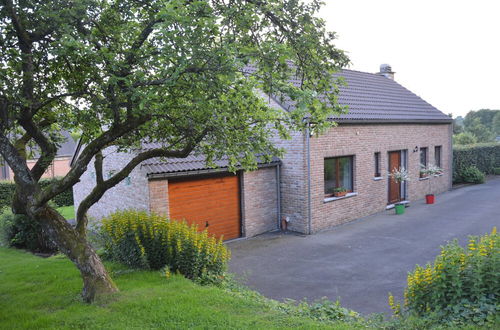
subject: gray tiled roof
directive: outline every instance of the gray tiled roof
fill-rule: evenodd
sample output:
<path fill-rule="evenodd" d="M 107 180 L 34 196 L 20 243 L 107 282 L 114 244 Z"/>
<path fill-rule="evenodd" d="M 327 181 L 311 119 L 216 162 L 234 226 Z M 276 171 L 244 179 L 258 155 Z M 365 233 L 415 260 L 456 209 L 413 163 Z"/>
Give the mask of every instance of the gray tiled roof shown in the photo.
<path fill-rule="evenodd" d="M 450 123 L 452 119 L 395 81 L 382 75 L 344 69 L 338 75 L 343 77 L 347 85 L 340 87 L 339 104 L 348 106 L 348 113 L 332 119 L 341 123 L 358 122 L 369 123 L 392 122 L 439 123 Z M 148 175 L 194 171 L 212 170 L 206 165 L 204 155 L 193 155 L 183 158 L 157 158 L 144 161 L 142 165 Z M 227 158 L 215 162 L 218 169 L 225 169 L 228 165 Z M 244 68 L 244 73 L 251 74 L 255 72 L 255 67 L 249 66 Z M 156 148 L 160 144 L 145 144 L 144 149 Z M 286 109 L 292 107 L 293 103 L 283 102 L 282 107 Z M 280 159 L 274 158 L 271 164 L 278 163 Z M 295 85 L 299 84 L 299 80 L 291 80 Z M 265 165 L 264 161 L 259 161 L 259 165 Z M 273 97 L 271 101 L 278 101 Z"/>
<path fill-rule="evenodd" d="M 65 137 L 65 141 L 61 143 L 57 150 L 56 158 L 57 157 L 71 157 L 75 152 L 76 144 L 77 144 L 73 139 L 70 133 L 66 131 L 62 131 L 61 134 Z M 34 151 L 33 149 L 33 158 L 37 160 L 40 156 L 39 150 L 35 149 Z"/>
<path fill-rule="evenodd" d="M 451 122 L 451 118 L 430 104 L 395 81 L 382 75 L 350 70 L 343 70 L 339 75 L 345 78 L 347 86 L 340 86 L 339 103 L 348 106 L 348 113 L 333 119 L 341 122 L 358 121 L 385 121 L 392 122 L 396 121 L 413 122 L 426 122 L 430 123 L 437 122 Z"/>
<path fill-rule="evenodd" d="M 148 175 L 167 173 L 174 173 L 190 171 L 211 171 L 215 169 L 207 166 L 204 155 L 196 154 L 191 154 L 185 158 L 154 158 L 142 162 L 142 167 Z M 228 167 L 228 159 L 223 159 L 221 160 L 215 161 L 216 169 L 224 169 Z M 274 157 L 270 163 L 266 163 L 262 158 L 258 158 L 258 165 L 261 166 L 276 164 L 280 162 L 279 158 Z M 143 146 L 143 150 L 145 150 L 159 147 L 159 144 L 147 144 Z"/>
<path fill-rule="evenodd" d="M 356 71 L 347 69 L 343 69 L 335 76 L 340 76 L 344 78 L 347 86 L 340 86 L 340 91 L 338 100 L 339 104 L 348 106 L 348 113 L 332 119 L 341 123 L 356 122 L 384 122 L 447 123 L 451 123 L 452 119 L 448 116 L 424 100 L 401 85 L 396 81 L 379 74 Z M 255 72 L 256 68 L 252 66 L 248 66 L 244 68 L 243 72 L 247 74 L 251 74 Z M 293 103 L 287 102 L 282 102 L 282 106 L 286 109 L 293 108 Z M 292 78 L 291 82 L 297 86 L 300 85 L 300 81 Z"/>

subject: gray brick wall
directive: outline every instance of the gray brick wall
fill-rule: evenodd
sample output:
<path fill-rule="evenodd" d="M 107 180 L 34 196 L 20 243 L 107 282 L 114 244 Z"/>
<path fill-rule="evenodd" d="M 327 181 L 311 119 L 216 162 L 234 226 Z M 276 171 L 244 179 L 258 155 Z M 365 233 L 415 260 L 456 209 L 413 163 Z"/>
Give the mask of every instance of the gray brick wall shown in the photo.
<path fill-rule="evenodd" d="M 149 194 L 148 183 L 146 175 L 139 164 L 131 173 L 128 178 L 106 192 L 99 202 L 92 206 L 88 212 L 88 216 L 94 219 L 100 219 L 118 210 L 131 209 L 135 209 L 148 210 L 149 204 Z M 103 166 L 105 179 L 107 179 L 112 172 L 120 170 L 133 158 L 134 154 L 116 152 L 116 148 L 112 147 L 103 150 L 104 162 Z M 92 162 L 77 184 L 73 187 L 73 191 L 76 210 L 81 201 L 88 195 L 95 185 L 95 170 Z"/>
<path fill-rule="evenodd" d="M 305 134 L 301 132 L 290 131 L 291 139 L 287 140 L 280 139 L 277 133 L 273 140 L 274 144 L 278 147 L 283 148 L 286 152 L 282 158 L 282 164 L 280 174 L 281 204 L 281 218 L 289 218 L 288 229 L 294 231 L 304 233 L 308 232 L 308 218 L 307 180 L 307 172 Z M 273 98 L 269 98 L 266 94 L 260 93 L 261 96 L 271 107 L 285 111 Z"/>
<path fill-rule="evenodd" d="M 291 132 L 291 140 L 283 140 L 276 138 L 275 141 L 276 146 L 283 148 L 287 151 L 282 158 L 282 164 L 280 174 L 281 200 L 281 218 L 289 218 L 288 229 L 294 231 L 304 233 L 308 232 L 307 192 L 306 169 L 307 171 L 306 156 L 305 135 L 300 132 Z"/>

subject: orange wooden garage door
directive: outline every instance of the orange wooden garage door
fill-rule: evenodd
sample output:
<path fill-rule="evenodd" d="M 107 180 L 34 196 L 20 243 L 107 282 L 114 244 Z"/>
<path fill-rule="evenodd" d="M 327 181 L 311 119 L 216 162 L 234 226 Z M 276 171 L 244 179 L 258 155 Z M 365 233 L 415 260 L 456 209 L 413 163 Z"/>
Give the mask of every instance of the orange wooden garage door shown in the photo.
<path fill-rule="evenodd" d="M 209 233 L 213 234 L 218 238 L 222 236 L 224 240 L 234 239 L 240 237 L 241 230 L 240 215 L 239 181 L 237 176 L 220 176 L 216 177 L 204 178 L 191 180 L 175 181 L 169 181 L 169 201 L 170 219 L 179 220 L 185 219 L 190 224 L 195 223 L 201 231 L 207 228 Z"/>

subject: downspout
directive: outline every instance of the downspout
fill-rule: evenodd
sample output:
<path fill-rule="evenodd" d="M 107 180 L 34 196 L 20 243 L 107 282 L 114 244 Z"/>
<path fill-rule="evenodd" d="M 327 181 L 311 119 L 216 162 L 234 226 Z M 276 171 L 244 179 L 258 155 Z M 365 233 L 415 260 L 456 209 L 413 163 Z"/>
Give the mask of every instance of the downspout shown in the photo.
<path fill-rule="evenodd" d="M 276 176 L 277 196 L 277 228 L 282 230 L 284 228 L 281 228 L 281 198 L 280 171 L 280 163 L 278 163 L 276 167 Z"/>
<path fill-rule="evenodd" d="M 311 204 L 311 169 L 310 148 L 310 124 L 311 123 L 307 122 L 306 135 L 306 148 L 307 148 L 306 152 L 307 162 L 307 178 L 308 200 L 308 208 L 307 206 L 308 214 L 308 235 L 312 234 L 312 225 Z"/>
<path fill-rule="evenodd" d="M 447 190 L 451 190 L 453 185 L 453 173 L 454 169 L 453 164 L 453 124 L 450 124 L 449 127 L 449 141 L 450 139 L 449 146 L 449 158 L 448 156 L 449 162 L 449 169 L 451 170 L 449 174 L 449 189 Z"/>

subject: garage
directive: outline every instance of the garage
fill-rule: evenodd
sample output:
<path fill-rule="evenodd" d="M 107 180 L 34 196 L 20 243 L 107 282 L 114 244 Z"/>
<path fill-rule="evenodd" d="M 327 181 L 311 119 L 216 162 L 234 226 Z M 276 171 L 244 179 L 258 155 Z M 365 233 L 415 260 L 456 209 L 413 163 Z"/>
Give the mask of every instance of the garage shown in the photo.
<path fill-rule="evenodd" d="M 169 180 L 168 185 L 168 194 L 170 218 L 176 220 L 185 220 L 190 224 L 196 224 L 200 230 L 207 229 L 209 233 L 214 235 L 218 238 L 223 237 L 224 241 L 241 237 L 240 183 L 237 175 L 227 175 L 222 175 L 194 178 Z"/>

